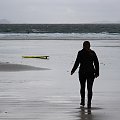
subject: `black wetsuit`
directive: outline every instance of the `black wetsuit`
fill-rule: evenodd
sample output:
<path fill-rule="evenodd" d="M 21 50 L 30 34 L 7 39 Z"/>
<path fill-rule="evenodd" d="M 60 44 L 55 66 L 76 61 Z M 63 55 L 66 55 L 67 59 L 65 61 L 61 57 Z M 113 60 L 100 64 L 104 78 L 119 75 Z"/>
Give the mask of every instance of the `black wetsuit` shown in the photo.
<path fill-rule="evenodd" d="M 81 97 L 81 101 L 84 102 L 85 98 L 85 84 L 87 80 L 88 99 L 88 103 L 92 104 L 91 103 L 92 97 L 92 88 L 94 80 L 94 79 L 96 75 L 99 76 L 99 63 L 96 53 L 92 50 L 86 51 L 85 49 L 81 49 L 83 50 L 79 51 L 74 65 L 72 71 L 72 72 L 76 72 L 75 71 L 80 64 L 79 73 L 79 79 L 81 87 L 80 91 Z"/>

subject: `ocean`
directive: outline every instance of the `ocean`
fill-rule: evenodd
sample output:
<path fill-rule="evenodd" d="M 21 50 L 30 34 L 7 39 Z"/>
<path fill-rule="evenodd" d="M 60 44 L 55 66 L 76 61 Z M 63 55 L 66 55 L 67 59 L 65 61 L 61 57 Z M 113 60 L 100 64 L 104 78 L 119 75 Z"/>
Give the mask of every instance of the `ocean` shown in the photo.
<path fill-rule="evenodd" d="M 104 40 L 106 39 L 111 40 L 116 39 L 120 39 L 120 24 L 0 24 L 0 39 L 2 40 L 6 39 L 10 40 L 17 40 L 15 39 L 22 40 L 24 39 L 29 40 L 80 40 L 89 39 L 93 40 L 100 39 Z"/>

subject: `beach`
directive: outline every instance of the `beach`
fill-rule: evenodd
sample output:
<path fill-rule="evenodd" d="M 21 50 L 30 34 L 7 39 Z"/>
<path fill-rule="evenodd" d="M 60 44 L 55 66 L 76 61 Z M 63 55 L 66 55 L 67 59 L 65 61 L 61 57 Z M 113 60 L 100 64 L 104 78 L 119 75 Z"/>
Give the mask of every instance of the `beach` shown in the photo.
<path fill-rule="evenodd" d="M 120 60 L 120 40 L 90 40 L 91 44 L 91 48 L 95 51 L 98 56 L 100 63 L 100 76 L 95 80 L 93 90 L 93 96 L 92 107 L 90 111 L 85 104 L 85 108 L 80 108 L 79 82 L 78 77 L 78 69 L 72 77 L 70 74 L 70 72 L 73 66 L 78 51 L 82 48 L 82 44 L 84 40 L 0 40 L 0 120 L 62 120 L 116 120 L 120 119 L 120 83 L 119 79 L 120 77 L 119 71 L 120 65 L 119 58 Z M 49 56 L 49 59 L 43 59 L 33 58 L 35 59 L 21 58 L 25 55 L 35 55 L 33 56 L 45 55 Z M 87 102 L 87 93 L 86 95 L 86 104 Z"/>

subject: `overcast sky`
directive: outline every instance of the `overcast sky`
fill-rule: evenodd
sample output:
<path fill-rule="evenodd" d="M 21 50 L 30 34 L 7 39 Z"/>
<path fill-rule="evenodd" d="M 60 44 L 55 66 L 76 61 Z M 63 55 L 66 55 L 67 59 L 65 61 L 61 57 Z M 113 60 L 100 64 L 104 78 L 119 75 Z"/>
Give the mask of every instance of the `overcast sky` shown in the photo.
<path fill-rule="evenodd" d="M 120 0 L 0 0 L 0 19 L 6 19 L 13 23 L 85 23 L 112 22 L 120 22 Z"/>

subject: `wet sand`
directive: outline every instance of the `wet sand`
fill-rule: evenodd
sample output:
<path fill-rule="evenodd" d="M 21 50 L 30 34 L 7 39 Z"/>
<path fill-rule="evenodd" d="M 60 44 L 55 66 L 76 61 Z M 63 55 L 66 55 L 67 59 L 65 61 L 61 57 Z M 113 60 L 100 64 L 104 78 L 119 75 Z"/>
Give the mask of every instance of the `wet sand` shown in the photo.
<path fill-rule="evenodd" d="M 119 47 L 113 47 L 110 45 L 115 45 L 118 43 L 115 41 L 109 42 L 97 41 L 92 41 L 93 49 L 97 52 L 100 62 L 100 77 L 95 80 L 93 91 L 94 92 L 93 97 L 92 106 L 91 110 L 88 110 L 85 104 L 85 108 L 80 108 L 79 85 L 78 77 L 77 72 L 72 76 L 70 75 L 70 71 L 73 65 L 77 52 L 80 48 L 82 41 L 29 41 L 12 41 L 2 41 L 0 45 L 6 45 L 6 49 L 1 47 L 0 48 L 0 57 L 1 55 L 0 61 L 2 61 L 0 65 L 0 120 L 119 120 L 120 118 L 120 84 L 119 77 L 120 79 L 119 70 L 120 65 L 119 60 L 120 56 L 119 54 L 120 50 Z M 31 51 L 34 55 L 38 54 L 42 55 L 46 54 L 50 56 L 50 60 L 28 59 L 22 59 L 21 55 L 28 55 Z M 50 70 L 42 70 L 47 67 Z M 86 95 L 86 105 L 87 103 L 87 93 Z M 10 63 L 5 63 L 6 60 Z M 110 47 L 103 47 L 108 46 Z"/>
<path fill-rule="evenodd" d="M 18 64 L 4 63 L 0 63 L 0 71 L 6 71 L 11 72 L 20 71 L 24 71 L 37 70 L 50 70 L 46 68 L 41 68 L 28 65 Z"/>

